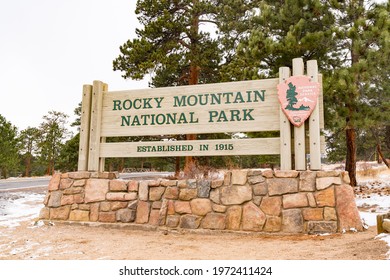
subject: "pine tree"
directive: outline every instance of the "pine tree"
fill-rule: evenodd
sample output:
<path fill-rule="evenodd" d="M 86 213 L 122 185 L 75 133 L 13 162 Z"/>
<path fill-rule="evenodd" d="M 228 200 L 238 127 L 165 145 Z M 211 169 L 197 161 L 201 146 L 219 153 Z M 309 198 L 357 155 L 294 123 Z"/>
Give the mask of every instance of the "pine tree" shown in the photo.
<path fill-rule="evenodd" d="M 6 179 L 9 175 L 10 171 L 16 170 L 17 166 L 18 159 L 17 138 L 17 129 L 0 114 L 0 177 L 5 177 Z"/>

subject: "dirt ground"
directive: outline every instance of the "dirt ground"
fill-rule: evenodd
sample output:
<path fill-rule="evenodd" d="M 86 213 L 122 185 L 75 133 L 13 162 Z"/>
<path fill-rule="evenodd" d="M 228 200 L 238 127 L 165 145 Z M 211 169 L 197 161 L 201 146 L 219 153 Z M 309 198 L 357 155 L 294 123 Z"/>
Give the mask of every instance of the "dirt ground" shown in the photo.
<path fill-rule="evenodd" d="M 0 259 L 15 260 L 19 259 L 68 260 L 124 260 L 194 260 L 241 259 L 284 260 L 298 259 L 321 260 L 336 260 L 340 259 L 355 260 L 376 260 L 385 259 L 385 255 L 388 249 L 384 241 L 374 239 L 377 230 L 373 227 L 364 232 L 321 236 L 303 235 L 283 236 L 228 234 L 220 233 L 197 235 L 188 232 L 184 233 L 160 231 L 146 231 L 96 226 L 61 224 L 34 226 L 29 222 L 25 222 L 21 226 L 13 228 L 0 228 Z"/>

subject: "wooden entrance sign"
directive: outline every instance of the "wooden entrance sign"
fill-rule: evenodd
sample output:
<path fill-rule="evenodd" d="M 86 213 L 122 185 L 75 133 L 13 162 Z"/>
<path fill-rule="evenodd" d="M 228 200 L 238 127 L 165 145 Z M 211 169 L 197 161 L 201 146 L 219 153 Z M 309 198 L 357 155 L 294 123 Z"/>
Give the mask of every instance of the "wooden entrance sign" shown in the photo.
<path fill-rule="evenodd" d="M 281 156 L 281 170 L 292 170 L 291 136 L 290 123 L 283 113 L 279 102 L 277 88 L 283 86 L 289 77 L 289 68 L 280 68 L 280 79 L 270 79 L 212 84 L 122 91 L 108 91 L 108 86 L 100 81 L 94 81 L 93 86 L 87 85 L 83 86 L 83 93 L 80 138 L 79 163 L 78 171 L 104 171 L 104 158 L 115 157 L 156 157 L 179 156 L 253 155 L 266 154 Z M 280 137 L 266 138 L 226 139 L 179 141 L 161 141 L 106 143 L 105 137 L 170 135 L 181 134 L 193 134 L 251 132 L 257 131 L 280 131 Z M 323 129 L 323 116 L 317 117 L 312 121 L 318 124 L 315 133 L 310 132 L 310 136 L 319 134 L 315 141 L 319 149 L 312 152 L 319 155 L 310 155 L 310 169 L 321 169 L 319 135 L 321 126 Z M 309 70 L 309 65 L 317 64 L 308 61 L 308 79 L 315 81 L 321 78 L 316 71 Z M 318 112 L 322 112 L 321 81 L 319 87 L 319 106 L 316 106 Z M 306 162 L 294 164 L 302 168 L 306 170 Z M 295 141 L 305 141 L 305 137 L 298 139 L 295 134 Z M 307 156 L 303 146 L 303 160 Z M 305 132 L 303 120 L 300 126 Z M 313 158 L 320 162 L 313 163 Z M 291 97 L 295 94 L 290 92 Z"/>

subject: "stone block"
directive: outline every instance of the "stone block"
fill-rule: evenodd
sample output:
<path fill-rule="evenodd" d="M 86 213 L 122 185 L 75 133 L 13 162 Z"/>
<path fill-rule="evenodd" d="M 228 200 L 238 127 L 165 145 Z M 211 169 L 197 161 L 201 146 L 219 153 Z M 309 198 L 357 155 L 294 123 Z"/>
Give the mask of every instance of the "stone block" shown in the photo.
<path fill-rule="evenodd" d="M 344 184 L 350 184 L 350 180 L 348 171 L 342 171 L 341 173 L 341 177 Z"/>
<path fill-rule="evenodd" d="M 228 208 L 226 214 L 226 229 L 231 230 L 239 230 L 240 228 L 242 212 L 242 210 L 241 206 L 232 206 Z"/>
<path fill-rule="evenodd" d="M 294 170 L 284 171 L 279 170 L 275 170 L 274 173 L 275 177 L 280 178 L 297 178 L 299 174 L 299 171 Z"/>
<path fill-rule="evenodd" d="M 91 172 L 85 171 L 79 171 L 75 172 L 69 172 L 68 175 L 69 178 L 78 180 L 81 179 L 89 179 L 91 175 Z"/>
<path fill-rule="evenodd" d="M 241 204 L 252 199 L 252 189 L 250 186 L 244 185 L 243 186 L 237 185 L 233 185 L 231 186 L 221 187 L 220 190 L 220 200 L 222 204 L 227 205 L 232 205 Z"/>
<path fill-rule="evenodd" d="M 283 208 L 286 209 L 295 208 L 306 207 L 309 205 L 306 193 L 296 193 L 294 194 L 289 194 L 283 195 Z"/>
<path fill-rule="evenodd" d="M 85 202 L 87 203 L 94 202 L 103 201 L 106 199 L 106 195 L 109 189 L 109 180 L 103 179 L 88 179 L 86 183 L 85 190 Z"/>
<path fill-rule="evenodd" d="M 175 205 L 174 201 L 170 200 L 168 200 L 167 203 L 167 214 L 170 215 L 174 215 L 176 213 L 175 210 Z"/>
<path fill-rule="evenodd" d="M 234 185 L 242 185 L 246 184 L 247 180 L 247 176 L 248 170 L 243 170 L 239 169 L 241 170 L 232 170 L 231 173 L 232 174 L 231 179 L 231 184 Z"/>
<path fill-rule="evenodd" d="M 74 180 L 69 178 L 63 178 L 65 179 L 61 179 L 60 182 L 59 189 L 64 190 L 70 188 L 73 184 Z"/>
<path fill-rule="evenodd" d="M 225 229 L 225 215 L 220 213 L 208 213 L 203 219 L 201 223 L 201 227 L 205 229 L 208 229 L 221 230 Z"/>
<path fill-rule="evenodd" d="M 115 223 L 116 221 L 116 213 L 112 211 L 108 211 L 110 212 L 99 212 L 98 222 L 111 223 Z"/>
<path fill-rule="evenodd" d="M 174 208 L 176 213 L 183 214 L 188 214 L 192 213 L 191 210 L 190 202 L 186 201 L 175 201 L 174 204 Z"/>
<path fill-rule="evenodd" d="M 263 197 L 261 196 L 253 196 L 253 200 L 252 198 L 253 203 L 257 205 L 258 206 L 260 206 L 261 202 Z"/>
<path fill-rule="evenodd" d="M 215 203 L 218 204 L 220 204 L 220 190 L 219 188 L 217 189 L 212 189 L 210 192 L 210 200 Z"/>
<path fill-rule="evenodd" d="M 167 187 L 165 192 L 164 194 L 164 198 L 168 199 L 172 199 L 174 200 L 178 199 L 179 195 L 179 188 L 175 186 L 171 186 Z"/>
<path fill-rule="evenodd" d="M 262 175 L 262 170 L 260 169 L 249 169 L 247 174 L 248 178 L 250 176 L 255 176 Z"/>
<path fill-rule="evenodd" d="M 65 206 L 63 206 L 56 208 L 51 208 L 50 211 L 50 219 L 55 220 L 68 220 L 71 208 L 70 204 Z"/>
<path fill-rule="evenodd" d="M 300 172 L 299 183 L 299 191 L 304 192 L 311 192 L 315 191 L 316 183 L 316 172 L 314 171 L 302 171 Z"/>
<path fill-rule="evenodd" d="M 192 189 L 196 189 L 197 187 L 197 180 L 195 179 L 188 179 L 187 182 L 187 187 Z"/>
<path fill-rule="evenodd" d="M 274 173 L 273 170 L 269 169 L 265 170 L 262 171 L 262 176 L 263 176 L 268 179 L 269 179 L 274 177 Z"/>
<path fill-rule="evenodd" d="M 219 180 L 215 180 L 211 181 L 211 188 L 213 189 L 221 187 L 223 185 L 224 181 L 223 179 L 217 179 Z"/>
<path fill-rule="evenodd" d="M 149 199 L 150 201 L 154 201 L 161 200 L 162 196 L 163 195 L 165 191 L 165 187 L 150 187 L 149 190 Z"/>
<path fill-rule="evenodd" d="M 185 188 L 189 187 L 187 185 L 187 180 L 178 180 L 177 183 L 177 187 L 181 188 Z"/>
<path fill-rule="evenodd" d="M 179 224 L 180 228 L 191 229 L 196 229 L 199 227 L 201 219 L 201 217 L 195 215 L 185 214 L 187 215 L 182 215 L 180 218 L 180 222 Z"/>
<path fill-rule="evenodd" d="M 308 224 L 308 228 L 307 230 L 309 234 L 317 234 L 332 233 L 336 233 L 337 231 L 337 222 L 331 221 L 309 221 Z"/>
<path fill-rule="evenodd" d="M 150 209 L 150 204 L 147 202 L 143 201 L 139 201 L 138 204 L 136 214 L 136 223 L 141 224 L 143 224 L 148 223 L 149 219 Z"/>
<path fill-rule="evenodd" d="M 315 200 L 318 207 L 323 207 L 328 206 L 333 207 L 336 205 L 335 200 L 335 195 L 334 188 L 333 186 L 324 190 L 318 191 L 314 193 Z"/>
<path fill-rule="evenodd" d="M 148 200 L 149 196 L 149 189 L 148 182 L 146 181 L 141 181 L 140 183 L 139 181 L 138 194 L 139 200 L 146 201 Z"/>
<path fill-rule="evenodd" d="M 92 203 L 90 207 L 90 220 L 91 222 L 95 222 L 98 221 L 99 211 L 99 207 L 100 203 Z"/>
<path fill-rule="evenodd" d="M 307 196 L 308 202 L 310 207 L 317 207 L 316 201 L 313 193 L 309 192 L 308 194 L 307 192 Z"/>
<path fill-rule="evenodd" d="M 48 203 L 50 196 L 50 192 L 47 192 L 44 198 L 43 204 L 46 206 L 48 205 Z"/>
<path fill-rule="evenodd" d="M 74 221 L 89 221 L 89 211 L 78 210 L 74 210 L 70 212 L 69 220 Z"/>
<path fill-rule="evenodd" d="M 80 179 L 78 180 L 74 180 L 73 185 L 73 187 L 84 187 L 86 182 L 86 179 Z"/>
<path fill-rule="evenodd" d="M 62 195 L 61 200 L 61 205 L 70 205 L 74 203 L 74 199 L 73 195 Z"/>
<path fill-rule="evenodd" d="M 336 209 L 331 207 L 324 207 L 324 220 L 337 221 L 337 218 Z"/>
<path fill-rule="evenodd" d="M 74 194 L 73 197 L 74 203 L 75 203 L 79 204 L 84 203 L 84 194 Z"/>
<path fill-rule="evenodd" d="M 181 188 L 179 194 L 179 199 L 187 201 L 193 199 L 197 197 L 197 189 Z"/>
<path fill-rule="evenodd" d="M 110 180 L 115 179 L 117 179 L 119 177 L 119 173 L 115 172 L 91 172 L 91 178 L 106 179 Z"/>
<path fill-rule="evenodd" d="M 128 192 L 138 192 L 138 189 L 139 185 L 138 181 L 132 180 L 130 180 L 127 184 L 128 188 Z"/>
<path fill-rule="evenodd" d="M 317 174 L 317 178 L 328 177 L 336 177 L 340 176 L 340 171 L 335 170 L 331 170 L 329 171 L 318 171 Z"/>
<path fill-rule="evenodd" d="M 148 182 L 149 189 L 151 187 L 159 187 L 162 180 L 160 179 L 156 180 L 150 180 L 146 181 Z M 163 186 L 162 184 L 161 186 Z"/>
<path fill-rule="evenodd" d="M 129 201 L 136 200 L 137 198 L 138 197 L 136 192 L 129 192 L 131 193 L 126 193 L 124 196 L 124 200 Z"/>
<path fill-rule="evenodd" d="M 178 186 L 177 185 L 177 180 L 161 180 L 160 185 L 166 187 Z"/>
<path fill-rule="evenodd" d="M 175 228 L 179 225 L 180 220 L 180 216 L 178 215 L 171 215 L 167 216 L 166 222 L 166 226 L 168 227 Z"/>
<path fill-rule="evenodd" d="M 134 222 L 136 217 L 136 212 L 137 211 L 126 208 L 128 209 L 120 209 L 117 211 L 116 212 L 116 220 L 121 222 L 123 223 L 127 223 Z"/>
<path fill-rule="evenodd" d="M 109 201 L 126 201 L 126 195 L 129 193 L 125 192 L 108 192 L 106 195 L 106 199 Z"/>
<path fill-rule="evenodd" d="M 168 209 L 168 200 L 165 199 L 161 202 L 160 206 L 159 211 L 159 225 L 161 226 L 165 225 Z M 152 204 L 152 210 L 153 208 L 154 210 L 153 206 Z M 158 202 L 154 202 L 153 204 L 156 203 Z"/>
<path fill-rule="evenodd" d="M 61 174 L 60 173 L 56 173 L 54 174 L 53 174 L 49 182 L 48 189 L 50 191 L 55 191 L 59 189 L 60 182 L 61 178 Z"/>
<path fill-rule="evenodd" d="M 138 201 L 133 201 L 129 202 L 127 209 L 128 208 L 134 210 L 136 210 L 138 205 Z"/>
<path fill-rule="evenodd" d="M 353 228 L 359 231 L 363 231 L 363 226 L 356 204 L 353 190 L 351 186 L 347 185 L 339 185 L 335 187 L 336 201 L 336 209 L 338 218 L 339 226 L 339 230 L 342 231 L 343 229 L 348 230 Z"/>
<path fill-rule="evenodd" d="M 324 219 L 323 214 L 323 208 L 306 208 L 302 210 L 302 213 L 304 220 L 309 221 L 320 221 Z"/>
<path fill-rule="evenodd" d="M 288 193 L 294 193 L 298 192 L 298 179 L 294 178 L 275 178 L 273 179 L 267 179 L 268 189 L 268 193 L 270 196 L 287 194 Z"/>
<path fill-rule="evenodd" d="M 198 199 L 193 199 L 190 203 L 191 210 L 194 215 L 203 216 L 212 211 L 211 203 L 209 199 L 203 198 L 196 198 Z"/>
<path fill-rule="evenodd" d="M 122 201 L 115 201 L 111 203 L 111 211 L 116 211 L 120 209 L 126 208 L 128 204 L 128 202 Z"/>
<path fill-rule="evenodd" d="M 40 211 L 39 215 L 39 219 L 41 219 L 48 220 L 50 217 L 50 208 L 47 207 L 43 207 Z"/>
<path fill-rule="evenodd" d="M 162 201 L 154 201 L 152 204 L 152 209 L 161 209 L 162 205 Z"/>
<path fill-rule="evenodd" d="M 323 190 L 333 185 L 338 185 L 342 184 L 342 181 L 340 177 L 324 177 L 322 178 L 317 178 L 316 181 L 316 189 L 319 190 Z"/>
<path fill-rule="evenodd" d="M 281 229 L 282 225 L 282 221 L 281 217 L 273 216 L 268 216 L 263 230 L 266 232 L 279 232 Z"/>
<path fill-rule="evenodd" d="M 273 196 L 275 197 L 264 197 L 260 205 L 260 209 L 266 214 L 272 216 L 279 216 L 281 212 L 282 208 L 282 197 L 278 196 Z"/>
<path fill-rule="evenodd" d="M 209 198 L 211 186 L 211 182 L 207 180 L 200 180 L 199 182 L 198 180 L 197 187 L 198 192 L 197 194 L 199 198 Z"/>
<path fill-rule="evenodd" d="M 232 175 L 231 171 L 227 171 L 226 173 L 225 171 L 224 177 L 224 181 L 223 185 L 225 186 L 229 186 L 231 183 L 231 179 Z"/>
<path fill-rule="evenodd" d="M 55 208 L 56 208 L 61 206 L 62 192 L 60 191 L 52 191 L 51 193 L 50 191 L 50 196 L 48 202 L 48 207 Z"/>
<path fill-rule="evenodd" d="M 286 210 L 282 210 L 282 231 L 288 233 L 302 233 L 304 230 L 304 226 L 303 217 L 300 209 L 290 209 Z"/>
<path fill-rule="evenodd" d="M 221 213 L 225 213 L 227 208 L 226 206 L 221 205 L 213 203 L 212 204 L 212 209 L 214 212 Z"/>
<path fill-rule="evenodd" d="M 248 183 L 251 184 L 251 185 L 265 182 L 266 179 L 264 179 L 266 178 L 260 175 L 256 175 L 258 176 L 252 176 L 248 177 Z"/>
<path fill-rule="evenodd" d="M 245 231 L 261 231 L 266 221 L 266 216 L 263 211 L 260 210 L 254 203 L 250 202 L 249 202 L 243 206 L 242 221 L 242 229 Z"/>
<path fill-rule="evenodd" d="M 112 192 L 118 191 L 123 192 L 127 191 L 128 188 L 126 182 L 122 180 L 111 180 L 109 183 L 109 190 Z"/>
<path fill-rule="evenodd" d="M 149 224 L 151 225 L 158 226 L 159 224 L 159 216 L 160 218 L 159 213 L 160 211 L 157 209 L 152 209 L 150 212 L 149 220 Z"/>
<path fill-rule="evenodd" d="M 78 204 L 78 208 L 79 210 L 90 211 L 91 205 L 92 204 Z"/>
<path fill-rule="evenodd" d="M 99 206 L 100 211 L 107 212 L 111 210 L 111 203 L 106 201 L 104 201 L 100 203 L 100 208 Z"/>
<path fill-rule="evenodd" d="M 268 193 L 268 189 L 267 184 L 266 182 L 261 182 L 263 183 L 259 183 L 252 185 L 254 195 L 259 195 L 263 196 L 267 194 Z"/>

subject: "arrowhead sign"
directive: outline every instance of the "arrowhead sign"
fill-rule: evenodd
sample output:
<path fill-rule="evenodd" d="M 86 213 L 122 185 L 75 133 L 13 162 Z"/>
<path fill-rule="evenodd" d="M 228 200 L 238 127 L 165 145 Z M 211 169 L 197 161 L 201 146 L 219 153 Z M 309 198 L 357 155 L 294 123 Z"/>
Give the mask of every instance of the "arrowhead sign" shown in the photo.
<path fill-rule="evenodd" d="M 320 84 L 317 82 L 312 82 L 308 76 L 292 76 L 282 83 L 277 86 L 278 92 L 278 98 L 282 109 L 284 113 L 293 125 L 298 127 L 302 125 L 305 121 L 311 114 L 315 107 L 317 103 L 318 98 L 320 89 Z"/>

